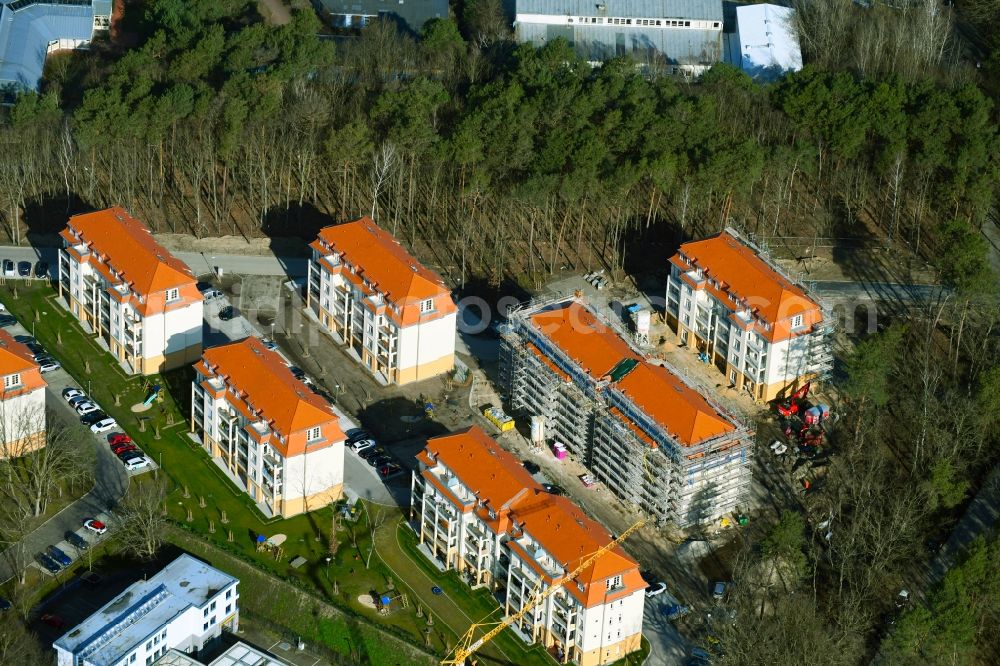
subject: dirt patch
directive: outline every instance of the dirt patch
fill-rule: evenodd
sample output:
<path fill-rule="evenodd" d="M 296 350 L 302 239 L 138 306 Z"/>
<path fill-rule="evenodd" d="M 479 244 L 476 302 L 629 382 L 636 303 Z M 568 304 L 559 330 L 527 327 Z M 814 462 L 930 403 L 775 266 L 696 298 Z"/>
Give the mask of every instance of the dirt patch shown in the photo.
<path fill-rule="evenodd" d="M 164 247 L 174 252 L 201 252 L 217 254 L 255 255 L 308 256 L 308 247 L 304 240 L 292 237 L 260 238 L 247 239 L 242 236 L 227 236 L 198 238 L 190 234 L 168 233 L 158 233 L 154 236 Z"/>
<path fill-rule="evenodd" d="M 257 7 L 259 13 L 267 22 L 273 25 L 283 25 L 291 22 L 291 12 L 289 7 L 281 0 L 259 0 Z"/>

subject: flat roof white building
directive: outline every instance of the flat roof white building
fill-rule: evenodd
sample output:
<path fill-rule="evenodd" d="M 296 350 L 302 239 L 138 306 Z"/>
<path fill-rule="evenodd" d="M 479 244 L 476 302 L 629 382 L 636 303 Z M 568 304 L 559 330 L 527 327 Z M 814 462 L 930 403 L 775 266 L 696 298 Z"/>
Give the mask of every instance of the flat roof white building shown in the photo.
<path fill-rule="evenodd" d="M 235 631 L 238 627 L 238 580 L 185 553 L 151 578 L 134 584 L 79 625 L 54 642 L 58 666 L 148 666 L 172 649 L 188 652 L 199 650 L 210 640 L 219 636 L 223 627 Z"/>
<path fill-rule="evenodd" d="M 286 662 L 282 661 L 255 647 L 242 642 L 238 642 L 230 647 L 212 661 L 206 666 L 291 666 Z M 154 666 L 204 666 L 204 662 L 195 659 L 175 649 L 171 649 L 163 656 L 154 662 Z"/>
<path fill-rule="evenodd" d="M 779 78 L 787 73 L 801 70 L 803 65 L 800 46 L 793 22 L 795 10 L 791 8 L 772 4 L 755 4 L 736 7 L 736 31 L 730 42 L 731 64 L 739 67 L 754 79 L 769 81 Z"/>

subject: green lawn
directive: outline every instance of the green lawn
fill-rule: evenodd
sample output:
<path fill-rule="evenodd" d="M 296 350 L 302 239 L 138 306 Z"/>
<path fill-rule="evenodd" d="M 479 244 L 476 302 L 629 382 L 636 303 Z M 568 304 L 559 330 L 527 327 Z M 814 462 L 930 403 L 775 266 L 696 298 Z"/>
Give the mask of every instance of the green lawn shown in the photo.
<path fill-rule="evenodd" d="M 371 569 L 366 569 L 361 556 L 370 552 L 371 540 L 363 515 L 352 529 L 357 529 L 357 548 L 347 526 L 338 534 L 341 545 L 336 558 L 326 566 L 332 513 L 330 507 L 290 519 L 266 519 L 246 495 L 234 487 L 203 450 L 186 435 L 189 429 L 185 416 L 191 370 L 171 371 L 164 377 L 127 377 L 114 358 L 81 329 L 78 322 L 56 300 L 56 295 L 50 286 L 18 284 L 16 299 L 11 285 L 0 288 L 0 299 L 29 331 L 34 320 L 34 335 L 121 426 L 162 467 L 170 482 L 166 505 L 171 521 L 262 569 L 325 595 L 340 606 L 407 633 L 415 643 L 423 644 L 424 621 L 411 613 L 378 616 L 358 602 L 358 596 L 373 590 L 382 591 L 386 584 L 385 568 L 375 557 Z M 283 534 L 287 537 L 280 562 L 269 553 L 256 551 L 255 536 Z M 129 406 L 142 401 L 153 384 L 166 386 L 165 399 L 140 416 L 132 413 Z M 309 561 L 297 570 L 290 567 L 289 562 L 298 555 Z M 332 594 L 332 581 L 337 580 L 340 594 Z M 214 523 L 215 533 L 210 532 L 210 521 Z M 222 524 L 223 511 L 229 522 Z"/>
<path fill-rule="evenodd" d="M 389 567 L 404 577 L 406 583 L 414 588 L 427 606 L 458 634 L 464 633 L 472 623 L 488 619 L 494 622 L 499 621 L 503 616 L 492 594 L 485 588 L 472 590 L 455 571 L 441 572 L 417 549 L 417 538 L 405 524 L 397 521 L 396 527 L 386 524 L 380 533 L 378 541 L 378 552 Z M 550 665 L 556 663 L 541 646 L 528 646 L 509 630 L 502 633 L 481 649 L 482 657 L 493 663 L 510 663 L 526 665 Z M 443 594 L 439 596 L 429 594 L 430 581 L 442 588 Z M 480 634 L 488 630 L 489 625 Z"/>

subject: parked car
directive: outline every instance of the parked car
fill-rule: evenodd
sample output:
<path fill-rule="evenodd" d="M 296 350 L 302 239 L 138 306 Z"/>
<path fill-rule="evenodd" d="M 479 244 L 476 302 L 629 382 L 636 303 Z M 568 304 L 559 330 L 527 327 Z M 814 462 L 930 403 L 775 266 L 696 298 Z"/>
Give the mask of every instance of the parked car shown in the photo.
<path fill-rule="evenodd" d="M 143 452 L 136 450 L 132 450 L 134 451 L 129 451 L 118 454 L 118 458 L 124 463 L 144 456 Z"/>
<path fill-rule="evenodd" d="M 134 459 L 128 460 L 125 464 L 126 470 L 131 471 L 135 471 L 148 466 L 150 462 L 148 458 L 144 456 Z"/>
<path fill-rule="evenodd" d="M 126 443 L 124 444 L 120 444 L 113 447 L 112 450 L 115 455 L 120 457 L 124 454 L 129 452 L 138 450 L 137 446 L 131 443 Z"/>
<path fill-rule="evenodd" d="M 262 338 L 261 341 L 265 348 L 271 351 L 277 351 L 278 347 L 277 343 L 275 341 L 268 338 Z"/>
<path fill-rule="evenodd" d="M 124 433 L 114 433 L 108 436 L 109 445 L 113 446 L 117 446 L 123 444 L 128 444 L 133 442 L 130 436 Z"/>
<path fill-rule="evenodd" d="M 39 361 L 40 371 L 42 374 L 57 370 L 62 367 L 56 360 L 50 358 L 43 360 Z"/>
<path fill-rule="evenodd" d="M 46 570 L 53 574 L 58 573 L 62 570 L 61 565 L 45 553 L 39 553 L 36 557 L 37 562 Z"/>
<path fill-rule="evenodd" d="M 555 495 L 564 495 L 565 491 L 562 487 L 554 484 L 546 483 L 542 484 L 543 490 L 550 494 Z"/>
<path fill-rule="evenodd" d="M 237 316 L 235 308 L 231 305 L 227 305 L 219 311 L 219 316 L 220 320 L 224 321 L 228 321 L 233 319 Z"/>
<path fill-rule="evenodd" d="M 94 519 L 86 519 L 83 523 L 83 527 L 97 534 L 102 535 L 107 531 L 107 526 L 101 521 Z"/>
<path fill-rule="evenodd" d="M 43 261 L 37 261 L 34 268 L 36 278 L 47 278 L 49 275 L 49 266 L 47 262 Z"/>
<path fill-rule="evenodd" d="M 686 666 L 709 666 L 712 662 L 710 653 L 705 649 L 698 647 L 693 647 L 690 652 L 690 656 L 686 662 Z"/>
<path fill-rule="evenodd" d="M 657 582 L 650 585 L 646 587 L 645 592 L 645 596 L 649 598 L 657 596 L 663 593 L 667 590 L 667 586 L 665 582 Z"/>
<path fill-rule="evenodd" d="M 20 261 L 17 266 L 18 274 L 23 277 L 30 277 L 32 273 L 32 265 L 30 261 Z"/>
<path fill-rule="evenodd" d="M 352 428 L 345 432 L 347 444 L 353 444 L 361 440 L 372 439 L 371 435 L 365 430 L 361 428 Z"/>
<path fill-rule="evenodd" d="M 17 323 L 17 319 L 11 315 L 5 314 L 0 314 L 0 327 L 6 327 L 11 326 Z"/>
<path fill-rule="evenodd" d="M 0 596 L 0 613 L 11 609 L 12 605 L 10 601 Z"/>
<path fill-rule="evenodd" d="M 540 468 L 538 464 L 532 461 L 524 460 L 522 464 L 526 471 L 530 474 L 535 474 L 539 472 Z"/>
<path fill-rule="evenodd" d="M 107 420 L 108 416 L 102 409 L 82 416 L 80 418 L 81 423 L 85 425 L 90 426 L 100 421 Z"/>
<path fill-rule="evenodd" d="M 46 550 L 46 554 L 62 566 L 66 567 L 72 564 L 72 559 L 63 551 L 54 545 L 50 545 Z"/>
<path fill-rule="evenodd" d="M 75 398 L 81 397 L 85 397 L 85 394 L 81 390 L 71 387 L 67 387 L 62 392 L 62 397 L 68 402 Z"/>
<path fill-rule="evenodd" d="M 48 355 L 46 351 L 43 346 L 38 343 L 31 338 L 23 344 L 32 352 L 36 360 L 39 357 L 46 356 Z"/>
<path fill-rule="evenodd" d="M 67 531 L 64 536 L 66 541 L 78 550 L 83 551 L 89 549 L 89 544 L 83 536 L 74 531 Z"/>
<path fill-rule="evenodd" d="M 379 467 L 378 470 L 379 476 L 384 479 L 392 478 L 402 473 L 403 469 L 401 466 L 395 463 L 389 463 Z"/>
<path fill-rule="evenodd" d="M 724 596 L 728 585 L 724 582 L 719 581 L 715 583 L 713 587 L 712 594 L 713 598 L 717 600 L 721 600 Z"/>
<path fill-rule="evenodd" d="M 75 408 L 78 414 L 82 416 L 100 410 L 99 406 L 94 403 L 90 401 L 85 401 L 78 404 Z"/>
<path fill-rule="evenodd" d="M 65 627 L 65 621 L 58 615 L 45 613 L 40 618 L 42 622 L 56 629 L 61 629 Z"/>
<path fill-rule="evenodd" d="M 4 277 L 15 277 L 17 276 L 15 265 L 13 261 L 8 259 L 4 259 L 2 265 L 3 273 Z"/>
<path fill-rule="evenodd" d="M 91 400 L 89 397 L 83 394 L 75 397 L 68 400 L 68 404 L 75 409 L 80 405 Z"/>
<path fill-rule="evenodd" d="M 90 426 L 91 431 L 96 434 L 107 432 L 119 426 L 115 420 L 115 419 L 109 417 L 101 420 L 95 423 Z"/>
<path fill-rule="evenodd" d="M 379 447 L 371 447 L 362 450 L 358 455 L 365 460 L 369 460 L 375 457 L 385 454 L 385 450 Z"/>
<path fill-rule="evenodd" d="M 578 477 L 582 484 L 587 488 L 593 488 L 596 484 L 596 479 L 592 475 L 588 474 L 582 474 Z"/>
<path fill-rule="evenodd" d="M 382 454 L 374 457 L 368 460 L 369 465 L 376 468 L 386 465 L 393 461 L 392 457 L 386 454 Z"/>
<path fill-rule="evenodd" d="M 376 442 L 370 439 L 362 439 L 354 442 L 350 445 L 352 450 L 358 453 L 376 446 Z"/>
<path fill-rule="evenodd" d="M 35 338 L 30 335 L 24 334 L 19 334 L 14 336 L 14 340 L 20 343 L 27 345 L 31 343 L 35 342 Z M 6 311 L 5 307 L 3 311 Z"/>

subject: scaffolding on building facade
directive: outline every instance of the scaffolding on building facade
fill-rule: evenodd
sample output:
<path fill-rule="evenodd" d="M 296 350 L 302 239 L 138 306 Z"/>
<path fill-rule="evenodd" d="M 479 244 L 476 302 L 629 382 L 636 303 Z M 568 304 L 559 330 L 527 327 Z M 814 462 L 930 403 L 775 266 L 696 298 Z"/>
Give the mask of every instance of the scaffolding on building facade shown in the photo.
<path fill-rule="evenodd" d="M 507 325 L 502 329 L 501 378 L 511 411 L 544 417 L 548 437 L 562 441 L 615 495 L 659 520 L 670 520 L 681 526 L 714 519 L 730 511 L 743 500 L 751 478 L 752 434 L 747 426 L 712 399 L 711 395 L 669 364 L 659 364 L 702 395 L 712 408 L 732 422 L 734 430 L 687 447 L 616 387 L 615 378 L 594 378 L 529 322 L 531 315 L 556 305 L 579 301 L 576 297 L 560 296 L 529 302 L 510 311 Z M 636 347 L 629 336 L 591 310 L 597 319 L 623 340 L 642 358 L 646 356 Z M 706 506 L 695 511 L 691 510 L 700 500 Z M 632 368 L 620 368 L 625 375 Z"/>

